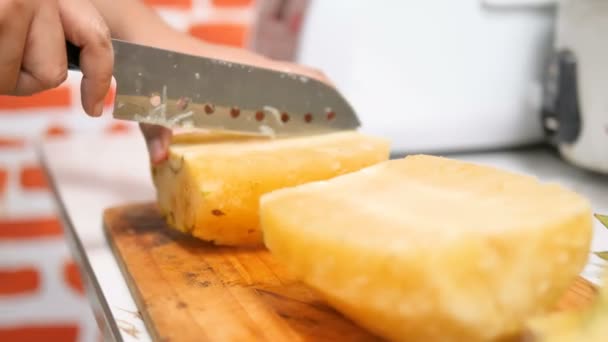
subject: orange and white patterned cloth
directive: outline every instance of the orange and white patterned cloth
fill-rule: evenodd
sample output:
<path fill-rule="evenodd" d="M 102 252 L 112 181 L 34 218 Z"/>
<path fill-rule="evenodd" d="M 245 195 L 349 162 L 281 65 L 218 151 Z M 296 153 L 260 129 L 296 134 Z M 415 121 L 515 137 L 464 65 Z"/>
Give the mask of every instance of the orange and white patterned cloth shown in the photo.
<path fill-rule="evenodd" d="M 84 295 L 79 273 L 63 237 L 63 231 L 47 181 L 37 159 L 34 143 L 41 138 L 60 139 L 80 134 L 98 134 L 115 135 L 136 129 L 137 125 L 111 120 L 112 93 L 107 96 L 105 116 L 94 119 L 86 116 L 80 107 L 79 74 L 71 74 L 61 87 L 30 97 L 14 97 L 0 96 L 0 341 L 98 341 L 100 336 L 88 302 Z M 293 58 L 297 35 L 307 0 L 146 0 L 148 4 L 156 8 L 164 19 L 177 29 L 212 42 L 254 49 L 270 57 L 289 60 Z"/>

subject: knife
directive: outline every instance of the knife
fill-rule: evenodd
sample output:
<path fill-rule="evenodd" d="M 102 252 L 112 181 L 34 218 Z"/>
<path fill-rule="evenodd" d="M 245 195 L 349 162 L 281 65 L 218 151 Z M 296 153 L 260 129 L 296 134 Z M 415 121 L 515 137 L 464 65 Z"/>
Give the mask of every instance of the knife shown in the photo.
<path fill-rule="evenodd" d="M 251 135 L 274 136 L 320 134 L 343 130 L 353 130 L 361 126 L 358 117 L 348 102 L 336 89 L 321 82 L 298 74 L 280 72 L 268 69 L 145 46 L 118 40 L 112 40 L 114 55 L 113 75 L 116 81 L 116 93 L 113 112 L 113 118 L 160 125 L 172 128 L 191 128 L 233 132 Z M 66 41 L 67 46 L 68 66 L 69 70 L 79 70 L 79 48 Z"/>

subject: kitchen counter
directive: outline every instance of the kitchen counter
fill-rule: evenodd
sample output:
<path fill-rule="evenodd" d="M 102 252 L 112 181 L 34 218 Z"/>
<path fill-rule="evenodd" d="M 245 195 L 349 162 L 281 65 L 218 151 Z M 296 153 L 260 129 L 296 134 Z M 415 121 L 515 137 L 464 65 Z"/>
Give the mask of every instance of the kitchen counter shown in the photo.
<path fill-rule="evenodd" d="M 138 131 L 129 134 L 118 136 L 76 137 L 44 142 L 41 147 L 44 163 L 50 175 L 64 221 L 66 234 L 71 250 L 83 273 L 88 295 L 99 324 L 103 328 L 106 339 L 121 341 L 151 341 L 126 282 L 108 245 L 102 229 L 102 213 L 105 208 L 133 202 L 153 201 L 155 197 L 148 164 L 146 148 Z M 537 176 L 546 181 L 558 182 L 588 197 L 591 201 L 595 212 L 608 213 L 608 177 L 583 171 L 567 164 L 546 149 L 534 148 L 525 150 L 452 155 L 450 157 L 491 165 L 514 171 Z M 608 250 L 608 230 L 604 229 L 596 222 L 594 239 L 592 245 L 593 250 Z M 593 282 L 598 282 L 599 258 L 592 256 L 582 276 Z"/>

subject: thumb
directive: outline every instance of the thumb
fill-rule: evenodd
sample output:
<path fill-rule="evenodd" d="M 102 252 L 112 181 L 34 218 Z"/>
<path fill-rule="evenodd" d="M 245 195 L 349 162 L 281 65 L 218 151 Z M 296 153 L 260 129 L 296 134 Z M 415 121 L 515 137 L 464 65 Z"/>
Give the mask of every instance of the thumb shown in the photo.
<path fill-rule="evenodd" d="M 162 126 L 143 123 L 140 123 L 140 129 L 144 137 L 150 158 L 150 161 L 154 166 L 164 161 L 168 158 L 168 151 L 172 135 L 172 130 Z"/>

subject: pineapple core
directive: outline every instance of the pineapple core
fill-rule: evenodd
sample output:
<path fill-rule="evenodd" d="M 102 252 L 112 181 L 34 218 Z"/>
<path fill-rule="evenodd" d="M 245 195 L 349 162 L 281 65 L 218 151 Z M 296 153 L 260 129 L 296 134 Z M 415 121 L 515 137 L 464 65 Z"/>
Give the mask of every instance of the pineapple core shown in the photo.
<path fill-rule="evenodd" d="M 277 259 L 288 267 L 293 274 L 322 294 L 332 306 L 379 336 L 396 341 L 483 341 L 501 338 L 520 332 L 527 318 L 551 308 L 583 268 L 587 260 L 592 234 L 591 208 L 586 199 L 557 185 L 541 183 L 534 178 L 497 169 L 439 157 L 417 155 L 401 159 L 388 161 L 336 178 L 274 191 L 262 197 L 260 213 L 265 244 Z"/>
<path fill-rule="evenodd" d="M 153 180 L 156 186 L 158 204 L 169 226 L 199 238 L 220 245 L 262 245 L 262 237 L 259 222 L 259 197 L 269 191 L 313 181 L 323 180 L 357 170 L 389 159 L 389 144 L 386 140 L 350 131 L 314 136 L 274 139 L 258 138 L 216 134 L 186 134 L 176 136 L 171 146 L 169 159 L 160 165 L 152 167 Z"/>

